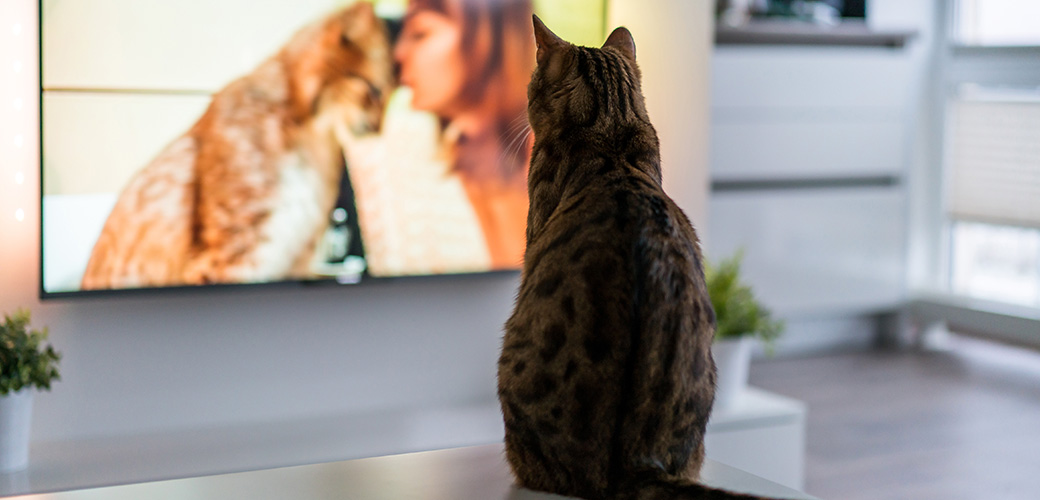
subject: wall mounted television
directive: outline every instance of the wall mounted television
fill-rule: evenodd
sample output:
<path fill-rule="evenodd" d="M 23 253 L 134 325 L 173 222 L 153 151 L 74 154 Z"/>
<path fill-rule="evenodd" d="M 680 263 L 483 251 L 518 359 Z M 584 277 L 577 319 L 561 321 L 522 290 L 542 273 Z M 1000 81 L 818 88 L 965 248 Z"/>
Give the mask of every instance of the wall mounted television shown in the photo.
<path fill-rule="evenodd" d="M 607 4 L 604 0 L 180 0 L 42 0 L 40 4 L 41 160 L 41 297 L 124 291 L 268 283 L 333 281 L 352 283 L 387 277 L 474 273 L 520 268 L 527 206 L 526 168 L 531 138 L 526 128 L 526 85 L 535 60 L 530 15 L 533 10 L 561 35 L 587 46 L 603 42 Z"/>

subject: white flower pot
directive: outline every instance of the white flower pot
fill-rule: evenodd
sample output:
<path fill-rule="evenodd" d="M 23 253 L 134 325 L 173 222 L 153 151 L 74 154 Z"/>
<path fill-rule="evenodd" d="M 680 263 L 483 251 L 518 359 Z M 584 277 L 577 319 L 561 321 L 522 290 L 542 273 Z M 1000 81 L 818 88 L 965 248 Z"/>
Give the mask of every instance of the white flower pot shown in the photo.
<path fill-rule="evenodd" d="M 717 385 L 714 408 L 723 411 L 731 408 L 746 388 L 748 383 L 748 375 L 753 339 L 747 335 L 735 339 L 717 340 L 712 344 L 712 355 L 715 361 L 717 369 Z"/>
<path fill-rule="evenodd" d="M 29 442 L 33 395 L 34 391 L 28 386 L 19 391 L 0 397 L 0 472 L 9 472 L 24 469 L 28 466 Z"/>

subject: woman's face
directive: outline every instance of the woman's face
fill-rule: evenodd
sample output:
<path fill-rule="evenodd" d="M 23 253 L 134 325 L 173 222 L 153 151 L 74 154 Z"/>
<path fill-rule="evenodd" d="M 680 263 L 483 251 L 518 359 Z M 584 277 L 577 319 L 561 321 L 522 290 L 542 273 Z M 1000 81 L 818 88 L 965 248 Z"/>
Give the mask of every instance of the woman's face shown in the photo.
<path fill-rule="evenodd" d="M 401 69 L 401 83 L 411 88 L 413 92 L 412 108 L 432 112 L 442 117 L 451 117 L 460 111 L 461 95 L 465 73 L 460 45 L 461 37 L 461 26 L 453 19 L 443 14 L 430 10 L 414 10 L 409 13 L 405 20 L 401 34 L 394 51 L 394 56 Z"/>

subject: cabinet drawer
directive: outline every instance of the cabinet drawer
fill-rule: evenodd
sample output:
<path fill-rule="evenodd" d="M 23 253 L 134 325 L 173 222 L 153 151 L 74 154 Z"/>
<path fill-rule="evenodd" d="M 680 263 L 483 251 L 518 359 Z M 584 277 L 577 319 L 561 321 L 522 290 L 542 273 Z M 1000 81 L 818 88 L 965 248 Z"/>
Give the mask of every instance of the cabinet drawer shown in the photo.
<path fill-rule="evenodd" d="M 865 113 L 831 112 L 824 115 L 787 110 L 781 112 L 737 113 L 720 110 L 712 117 L 710 160 L 712 178 L 717 181 L 769 179 L 897 176 L 901 174 L 905 160 L 905 127 L 895 113 Z"/>
<path fill-rule="evenodd" d="M 712 105 L 717 108 L 738 107 L 805 107 L 826 109 L 835 107 L 904 109 L 908 99 L 913 68 L 904 51 L 875 48 L 783 47 L 716 47 L 713 53 L 712 70 Z"/>
<path fill-rule="evenodd" d="M 744 248 L 743 270 L 746 279 L 764 303 L 782 316 L 829 314 L 856 314 L 874 312 L 894 307 L 902 299 L 905 238 L 905 196 L 900 186 L 889 187 L 719 192 L 712 194 L 706 252 L 713 261 Z"/>

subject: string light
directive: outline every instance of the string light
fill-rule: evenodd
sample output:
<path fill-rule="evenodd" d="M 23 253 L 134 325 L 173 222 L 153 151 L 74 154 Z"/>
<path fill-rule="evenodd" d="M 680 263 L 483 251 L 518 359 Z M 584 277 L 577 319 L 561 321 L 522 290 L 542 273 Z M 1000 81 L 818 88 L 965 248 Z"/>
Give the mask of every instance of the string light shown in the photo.
<path fill-rule="evenodd" d="M 13 58 L 9 66 L 14 74 L 21 74 L 23 70 L 23 63 L 21 59 Z M 21 149 L 24 145 L 25 139 L 24 135 L 20 133 L 16 133 L 11 140 L 15 149 Z M 20 37 L 23 33 L 23 24 L 15 22 L 11 26 L 11 33 L 13 37 Z M 14 97 L 11 102 L 13 109 L 17 112 L 22 111 L 25 104 L 21 97 Z M 14 175 L 15 184 L 21 186 L 25 183 L 25 175 L 23 171 L 19 169 Z M 16 221 L 23 222 L 26 216 L 24 208 L 17 208 L 14 212 L 14 217 Z"/>

